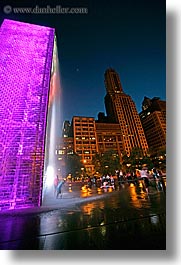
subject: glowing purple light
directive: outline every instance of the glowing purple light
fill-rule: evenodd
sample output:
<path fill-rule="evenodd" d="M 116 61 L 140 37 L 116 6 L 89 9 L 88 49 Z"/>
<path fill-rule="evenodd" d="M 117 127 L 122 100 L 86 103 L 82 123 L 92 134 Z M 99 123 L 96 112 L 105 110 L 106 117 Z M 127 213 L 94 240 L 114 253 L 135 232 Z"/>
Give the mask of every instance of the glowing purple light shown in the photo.
<path fill-rule="evenodd" d="M 4 210 L 37 206 L 41 204 L 41 195 L 44 159 L 45 134 L 48 103 L 48 99 L 53 50 L 54 34 L 54 29 L 36 25 L 9 20 L 4 20 L 0 30 L 0 37 L 1 41 L 0 46 L 0 93 L 1 97 L 0 104 L 0 210 Z"/>

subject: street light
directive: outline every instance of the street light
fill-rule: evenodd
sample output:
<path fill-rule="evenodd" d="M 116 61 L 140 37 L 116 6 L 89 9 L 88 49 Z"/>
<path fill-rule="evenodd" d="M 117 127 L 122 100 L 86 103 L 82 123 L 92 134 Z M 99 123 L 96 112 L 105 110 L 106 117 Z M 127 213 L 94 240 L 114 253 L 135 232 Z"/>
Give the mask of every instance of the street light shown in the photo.
<path fill-rule="evenodd" d="M 131 164 L 129 163 L 125 165 L 129 168 L 127 169 L 130 170 L 130 168 Z"/>
<path fill-rule="evenodd" d="M 83 180 L 84 174 L 84 168 L 82 166 L 81 171 L 81 176 Z"/>

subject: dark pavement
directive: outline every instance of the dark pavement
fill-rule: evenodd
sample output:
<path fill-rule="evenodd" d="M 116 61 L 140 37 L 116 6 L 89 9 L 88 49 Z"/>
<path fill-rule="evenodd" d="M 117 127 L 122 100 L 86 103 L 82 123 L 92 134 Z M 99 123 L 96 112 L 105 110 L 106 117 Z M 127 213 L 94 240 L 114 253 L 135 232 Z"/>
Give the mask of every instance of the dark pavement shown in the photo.
<path fill-rule="evenodd" d="M 70 186 L 67 182 L 63 188 L 62 198 L 55 199 L 52 190 L 48 196 L 46 196 L 42 207 L 38 208 L 15 211 L 0 214 L 0 249 L 7 249 L 54 250 L 101 250 L 106 249 L 110 250 L 115 249 L 131 249 L 162 250 L 166 249 L 166 194 L 162 191 L 158 191 L 153 187 L 149 187 L 149 195 L 144 191 L 142 187 L 133 185 L 125 184 L 118 187 L 114 190 L 108 190 L 102 191 L 95 186 L 90 190 L 81 191 L 81 183 L 72 183 Z"/>

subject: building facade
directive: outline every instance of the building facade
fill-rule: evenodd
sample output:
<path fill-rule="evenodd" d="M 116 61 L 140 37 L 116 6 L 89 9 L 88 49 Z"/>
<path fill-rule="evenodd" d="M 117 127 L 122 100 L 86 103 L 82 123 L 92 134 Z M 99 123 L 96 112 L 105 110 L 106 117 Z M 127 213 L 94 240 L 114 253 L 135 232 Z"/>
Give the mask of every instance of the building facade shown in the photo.
<path fill-rule="evenodd" d="M 142 112 L 139 114 L 145 134 L 149 148 L 151 148 L 157 150 L 161 148 L 166 148 L 166 101 L 160 100 L 159 98 L 155 97 L 151 99 L 146 97 L 144 97 L 144 99 L 142 103 Z"/>
<path fill-rule="evenodd" d="M 122 134 L 123 150 L 128 156 L 133 148 L 137 147 L 143 150 L 143 153 L 146 154 L 148 146 L 139 115 L 136 109 L 135 104 L 130 96 L 124 93 L 120 80 L 119 76 L 114 69 L 108 69 L 105 73 L 105 84 L 107 92 L 105 99 L 105 105 L 108 119 L 119 124 Z"/>
<path fill-rule="evenodd" d="M 96 122 L 96 136 L 98 149 L 98 153 L 102 154 L 110 150 L 113 150 L 119 155 L 120 159 L 121 160 L 123 152 L 123 142 L 121 130 L 119 124 L 112 123 L 108 123 Z"/>
<path fill-rule="evenodd" d="M 96 135 L 96 128 L 95 119 L 91 117 L 73 117 L 72 122 L 73 133 L 74 141 L 74 152 L 80 156 L 82 164 L 83 164 L 85 168 L 87 173 L 90 174 L 94 171 L 94 166 L 92 163 L 92 159 L 94 155 L 98 152 L 98 149 Z"/>
<path fill-rule="evenodd" d="M 70 135 L 66 134 L 66 137 L 61 137 L 58 139 L 56 148 L 55 152 L 57 160 L 56 163 L 57 173 L 59 176 L 66 177 L 66 171 L 67 173 L 66 166 L 66 159 L 67 155 L 71 155 L 74 154 L 74 138 L 68 136 Z"/>

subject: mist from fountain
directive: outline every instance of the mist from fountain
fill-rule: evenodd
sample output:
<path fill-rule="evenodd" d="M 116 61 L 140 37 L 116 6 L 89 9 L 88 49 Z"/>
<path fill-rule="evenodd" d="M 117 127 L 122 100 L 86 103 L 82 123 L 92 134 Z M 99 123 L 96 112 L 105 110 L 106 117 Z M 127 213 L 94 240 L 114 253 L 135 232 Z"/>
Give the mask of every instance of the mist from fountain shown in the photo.
<path fill-rule="evenodd" d="M 45 156 L 44 167 L 43 180 L 42 201 L 42 205 L 46 205 L 46 200 L 51 200 L 54 196 L 54 184 L 53 186 L 55 176 L 58 175 L 57 157 L 55 152 L 59 137 L 60 137 L 61 129 L 61 87 L 60 78 L 59 63 L 57 47 L 56 40 L 56 36 L 54 40 L 54 45 L 52 65 L 49 98 L 48 110 L 47 121 L 46 135 L 45 150 Z"/>

